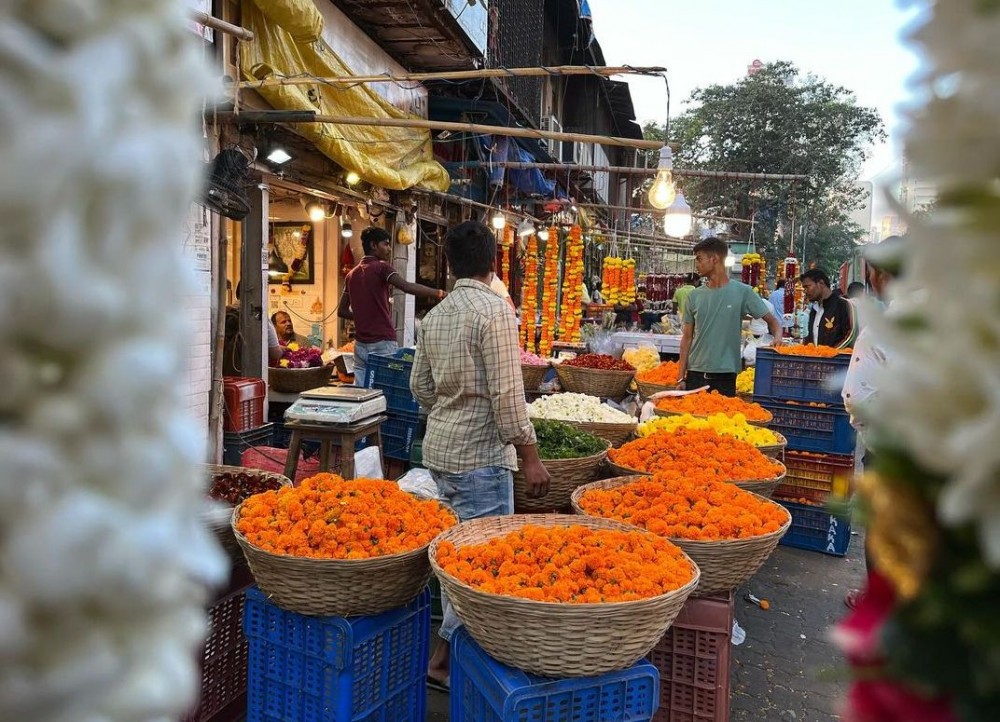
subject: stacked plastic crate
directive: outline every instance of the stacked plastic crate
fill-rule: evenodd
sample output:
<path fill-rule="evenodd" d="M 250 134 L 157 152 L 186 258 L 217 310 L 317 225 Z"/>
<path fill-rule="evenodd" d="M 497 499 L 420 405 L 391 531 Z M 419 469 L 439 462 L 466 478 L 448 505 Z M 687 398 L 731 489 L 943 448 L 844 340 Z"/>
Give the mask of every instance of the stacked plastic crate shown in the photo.
<path fill-rule="evenodd" d="M 430 594 L 426 590 L 410 604 L 376 615 L 344 618 L 307 616 L 281 609 L 254 586 L 246 594 L 244 630 L 249 643 L 246 722 L 424 722 L 426 718 L 426 678 L 430 633 Z"/>
<path fill-rule="evenodd" d="M 242 465 L 242 455 L 248 449 L 258 446 L 268 446 L 271 442 L 274 424 L 264 422 L 264 402 L 267 392 L 263 379 L 251 377 L 224 377 L 224 464 L 238 466 Z"/>
<path fill-rule="evenodd" d="M 784 484 L 775 491 L 774 498 L 788 508 L 792 516 L 792 526 L 780 544 L 842 556 L 847 553 L 851 533 L 849 517 L 837 513 L 830 505 L 847 499 L 854 470 L 856 437 L 841 397 L 843 379 L 850 362 L 850 355 L 844 354 L 829 358 L 779 354 L 771 349 L 757 349 L 754 400 L 773 414 L 772 429 L 783 434 L 789 440 L 785 460 L 788 471 Z"/>
<path fill-rule="evenodd" d="M 417 429 L 419 424 L 419 405 L 410 390 L 410 378 L 415 350 L 411 348 L 404 348 L 389 356 L 372 354 L 367 357 L 365 387 L 382 390 L 387 404 L 387 421 L 383 423 L 381 430 L 384 457 L 401 461 L 409 461 L 412 444 L 416 438 Z"/>

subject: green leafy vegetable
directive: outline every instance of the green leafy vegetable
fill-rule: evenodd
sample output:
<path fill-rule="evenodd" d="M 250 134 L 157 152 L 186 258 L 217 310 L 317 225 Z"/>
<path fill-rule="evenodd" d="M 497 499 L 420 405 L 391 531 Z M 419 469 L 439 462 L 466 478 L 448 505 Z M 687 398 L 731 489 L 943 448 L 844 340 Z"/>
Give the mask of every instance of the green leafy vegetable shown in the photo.
<path fill-rule="evenodd" d="M 578 458 L 589 456 L 599 453 L 607 448 L 606 441 L 592 434 L 579 430 L 568 424 L 559 421 L 540 419 L 532 419 L 538 442 L 538 452 L 541 459 L 546 460 Z"/>

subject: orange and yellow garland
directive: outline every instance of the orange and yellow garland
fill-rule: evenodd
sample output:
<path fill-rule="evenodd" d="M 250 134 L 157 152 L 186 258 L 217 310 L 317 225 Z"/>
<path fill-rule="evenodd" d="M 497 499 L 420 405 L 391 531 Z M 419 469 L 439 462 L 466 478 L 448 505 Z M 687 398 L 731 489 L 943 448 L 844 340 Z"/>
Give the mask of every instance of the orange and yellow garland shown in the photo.
<path fill-rule="evenodd" d="M 572 604 L 622 602 L 654 597 L 681 588 L 692 580 L 695 571 L 679 548 L 661 537 L 635 531 L 593 530 L 583 526 L 547 527 L 528 525 L 505 536 L 479 544 L 456 547 L 449 541 L 442 541 L 437 550 L 437 561 L 444 570 L 461 581 L 484 592 L 539 601 Z"/>
<path fill-rule="evenodd" d="M 559 336 L 560 340 L 575 343 L 580 341 L 580 325 L 582 317 L 583 250 L 582 231 L 580 225 L 573 225 L 570 230 L 566 246 L 566 254 L 562 300 L 560 307 L 560 327 Z"/>
<path fill-rule="evenodd" d="M 510 252 L 513 245 L 514 231 L 513 226 L 507 225 L 504 230 L 503 239 L 501 243 L 501 266 L 499 274 L 501 280 L 510 290 L 511 282 L 511 271 Z"/>
<path fill-rule="evenodd" d="M 547 358 L 551 357 L 556 330 L 556 316 L 558 305 L 559 281 L 559 241 L 558 228 L 552 226 L 549 230 L 549 235 L 544 254 L 543 283 L 541 324 L 541 335 L 539 345 L 539 354 L 543 357 Z"/>
<path fill-rule="evenodd" d="M 636 290 L 635 259 L 624 259 L 620 281 L 620 288 L 619 293 L 622 305 L 628 306 L 636 301 Z"/>
<path fill-rule="evenodd" d="M 522 347 L 529 352 L 535 352 L 535 327 L 538 305 L 538 243 L 536 235 L 532 234 L 528 239 L 525 256 L 525 267 L 522 298 L 521 331 Z"/>
<path fill-rule="evenodd" d="M 635 263 L 634 259 L 623 259 L 612 257 L 606 257 L 603 262 L 602 271 L 602 294 L 606 304 L 628 306 L 636 301 L 636 286 Z"/>

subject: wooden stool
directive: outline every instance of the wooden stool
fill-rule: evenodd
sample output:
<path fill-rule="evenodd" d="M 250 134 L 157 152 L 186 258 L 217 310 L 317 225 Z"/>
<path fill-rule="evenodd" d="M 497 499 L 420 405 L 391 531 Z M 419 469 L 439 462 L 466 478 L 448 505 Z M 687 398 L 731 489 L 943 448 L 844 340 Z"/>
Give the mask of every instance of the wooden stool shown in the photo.
<path fill-rule="evenodd" d="M 340 448 L 340 475 L 346 479 L 353 479 L 355 475 L 355 465 L 354 458 L 356 441 L 374 435 L 384 476 L 384 462 L 382 458 L 382 448 L 380 426 L 388 417 L 377 416 L 354 424 L 345 426 L 325 424 L 315 424 L 299 421 L 290 421 L 285 424 L 285 428 L 291 432 L 284 474 L 294 482 L 302 440 L 318 441 L 320 445 L 320 471 L 330 471 L 331 448 L 334 444 Z"/>

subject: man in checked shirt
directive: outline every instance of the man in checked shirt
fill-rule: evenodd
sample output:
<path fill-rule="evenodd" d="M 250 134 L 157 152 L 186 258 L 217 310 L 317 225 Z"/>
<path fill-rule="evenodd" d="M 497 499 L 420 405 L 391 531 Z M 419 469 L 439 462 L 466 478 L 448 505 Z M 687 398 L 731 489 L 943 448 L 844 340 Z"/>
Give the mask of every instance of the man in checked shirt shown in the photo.
<path fill-rule="evenodd" d="M 453 508 L 462 520 L 514 513 L 512 471 L 517 469 L 520 456 L 529 496 L 545 496 L 551 478 L 538 457 L 535 432 L 527 414 L 520 359 L 516 317 L 505 299 L 490 287 L 496 258 L 496 239 L 492 231 L 481 223 L 467 222 L 454 227 L 445 237 L 445 250 L 452 273 L 458 279 L 451 294 L 426 315 L 419 330 L 410 387 L 422 407 L 430 410 L 423 445 L 423 462 L 431 472 L 442 500 Z M 461 624 L 443 593 L 444 618 L 439 634 L 443 639 L 429 663 L 428 685 L 447 691 L 449 670 L 449 644 L 452 633 Z"/>

